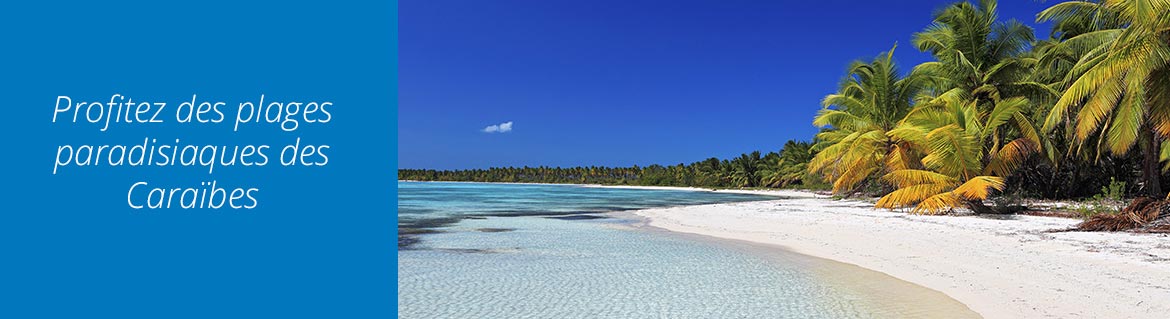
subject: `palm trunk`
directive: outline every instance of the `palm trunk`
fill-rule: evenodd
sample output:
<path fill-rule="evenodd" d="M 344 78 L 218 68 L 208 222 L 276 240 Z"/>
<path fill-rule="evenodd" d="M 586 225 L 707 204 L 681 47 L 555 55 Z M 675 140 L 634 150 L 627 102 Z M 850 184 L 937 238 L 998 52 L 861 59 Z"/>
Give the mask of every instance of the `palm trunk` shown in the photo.
<path fill-rule="evenodd" d="M 1156 133 L 1152 130 L 1146 129 L 1147 134 L 1142 139 L 1141 149 L 1143 157 L 1142 169 L 1143 179 L 1146 185 L 1146 193 L 1157 198 L 1164 196 L 1161 189 L 1160 180 L 1160 173 L 1158 154 L 1160 149 L 1158 146 L 1159 142 Z"/>
<path fill-rule="evenodd" d="M 976 214 L 1015 214 L 1021 212 L 1026 211 L 1027 207 L 1020 205 L 998 206 L 988 206 L 984 204 L 982 200 L 965 200 L 965 206 Z"/>
<path fill-rule="evenodd" d="M 970 209 L 973 213 L 978 214 L 998 214 L 998 212 L 991 208 L 985 205 L 982 200 L 967 200 L 965 203 L 968 209 Z"/>

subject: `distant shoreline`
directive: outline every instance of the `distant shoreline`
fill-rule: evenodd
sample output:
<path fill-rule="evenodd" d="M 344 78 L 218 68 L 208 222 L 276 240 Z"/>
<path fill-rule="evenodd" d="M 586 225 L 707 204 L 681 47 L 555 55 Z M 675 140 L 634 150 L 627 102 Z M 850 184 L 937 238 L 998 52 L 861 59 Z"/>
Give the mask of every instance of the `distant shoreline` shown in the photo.
<path fill-rule="evenodd" d="M 715 192 L 763 195 L 769 196 L 792 197 L 816 196 L 825 197 L 829 196 L 817 194 L 809 190 L 791 189 L 728 189 L 712 188 L 677 186 L 656 186 L 622 185 L 588 184 L 560 183 L 542 183 L 520 182 L 487 182 L 465 181 L 434 181 L 412 180 L 397 180 L 401 182 L 442 183 L 496 184 L 517 185 L 553 185 L 604 188 L 636 189 L 657 190 L 669 190 L 692 191 Z"/>

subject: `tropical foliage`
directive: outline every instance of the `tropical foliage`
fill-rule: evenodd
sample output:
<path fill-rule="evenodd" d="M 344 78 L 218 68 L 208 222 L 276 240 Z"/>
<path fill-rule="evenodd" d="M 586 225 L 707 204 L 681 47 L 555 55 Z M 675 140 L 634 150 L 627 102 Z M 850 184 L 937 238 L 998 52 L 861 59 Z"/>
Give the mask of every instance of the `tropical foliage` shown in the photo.
<path fill-rule="evenodd" d="M 982 204 L 994 191 L 1001 190 L 1021 166 L 1053 168 L 1070 156 L 1057 154 L 1085 154 L 1085 145 L 1095 141 L 1093 161 L 1100 160 L 1100 150 L 1107 149 L 1114 156 L 1123 157 L 1140 141 L 1143 156 L 1143 177 L 1147 191 L 1160 193 L 1157 151 L 1170 155 L 1170 147 L 1160 149 L 1157 144 L 1170 133 L 1170 74 L 1167 70 L 1170 6 L 1167 2 L 1151 1 L 1062 2 L 1039 14 L 1038 21 L 1056 21 L 1052 40 L 1036 41 L 1031 29 L 1018 21 L 999 21 L 996 1 L 986 0 L 976 3 L 958 2 L 936 13 L 932 24 L 914 37 L 914 44 L 937 59 L 916 66 L 908 77 L 922 77 L 926 83 L 910 103 L 914 106 L 883 136 L 872 134 L 874 140 L 886 139 L 887 145 L 898 145 L 912 155 L 898 157 L 899 169 L 888 170 L 880 180 L 895 189 L 883 195 L 876 205 L 887 208 L 913 207 L 916 213 L 939 213 L 963 206 L 978 212 L 996 212 Z M 833 190 L 840 193 L 861 177 L 840 174 Z M 822 136 L 857 134 L 855 128 L 831 126 Z M 1059 123 L 1068 123 L 1068 132 L 1053 132 Z M 816 173 L 820 163 L 815 160 L 809 168 Z M 870 116 L 870 120 L 887 121 L 883 116 Z M 878 171 L 870 165 L 862 173 Z M 818 153 L 817 159 L 833 157 Z M 824 125 L 820 117 L 813 124 Z"/>
<path fill-rule="evenodd" d="M 1010 174 L 1030 154 L 1035 152 L 1039 143 L 1027 137 L 1013 139 L 1001 147 L 994 143 L 1003 138 L 996 136 L 1013 129 L 1023 131 L 1030 129 L 1026 122 L 1009 120 L 1020 117 L 1028 100 L 1018 97 L 1000 101 L 992 111 L 981 114 L 975 101 L 952 97 L 924 103 L 916 108 L 891 134 L 895 140 L 908 144 L 926 155 L 912 167 L 897 170 L 885 175 L 883 179 L 898 188 L 879 199 L 877 207 L 894 208 L 913 206 L 916 213 L 938 213 L 964 205 L 976 210 L 983 210 L 982 201 L 987 198 L 991 189 L 1002 190 L 1005 185 L 1003 176 Z"/>
<path fill-rule="evenodd" d="M 1123 156 L 1137 145 L 1142 155 L 1143 184 L 1147 193 L 1161 195 L 1159 159 L 1164 160 L 1170 155 L 1170 148 L 1160 147 L 1161 140 L 1170 135 L 1170 2 L 1154 0 L 1111 0 L 1102 2 L 1071 1 L 1058 4 L 1040 13 L 1037 20 L 1055 22 L 1060 42 L 1053 45 L 1049 52 L 1050 60 L 1064 59 L 1070 67 L 1066 76 L 1055 83 L 1063 92 L 1044 122 L 1044 130 L 1051 131 L 1064 122 L 1068 127 L 1067 133 L 1080 145 L 1094 143 L 1098 160 L 1103 149 L 1114 155 Z"/>
<path fill-rule="evenodd" d="M 893 59 L 894 49 L 867 63 L 857 61 L 852 64 L 837 93 L 827 96 L 823 101 L 824 107 L 813 121 L 814 125 L 827 129 L 817 135 L 817 153 L 808 166 L 810 172 L 821 174 L 825 179 L 833 182 L 833 192 L 852 192 L 864 181 L 870 181 L 872 176 L 880 176 L 893 171 L 909 168 L 910 162 L 917 160 L 917 154 L 905 143 L 894 140 L 889 133 L 911 109 L 911 100 L 922 88 L 923 78 L 913 73 L 906 77 L 901 77 Z"/>
<path fill-rule="evenodd" d="M 817 178 L 808 174 L 807 167 L 813 156 L 811 144 L 807 142 L 790 140 L 783 147 L 776 159 L 770 159 L 766 155 L 764 167 L 759 173 L 760 181 L 760 185 L 764 187 L 775 188 L 782 188 L 794 185 L 813 186 L 813 185 L 803 184 L 807 181 L 814 182 Z"/>
<path fill-rule="evenodd" d="M 994 190 L 1002 190 L 1005 186 L 1004 177 L 1009 175 L 1031 155 L 1047 144 L 1029 117 L 1033 104 L 1027 97 L 1048 95 L 1052 91 L 1043 84 L 1031 81 L 1030 75 L 1037 60 L 1024 54 L 1033 40 L 1032 30 L 1018 21 L 997 21 L 996 1 L 982 1 L 977 5 L 966 2 L 956 3 L 935 14 L 934 23 L 913 37 L 919 49 L 931 53 L 938 60 L 917 65 L 913 74 L 927 78 L 929 83 L 924 93 L 916 98 L 915 108 L 888 134 L 896 141 L 908 144 L 925 155 L 917 165 L 911 164 L 885 175 L 883 179 L 898 188 L 879 199 L 877 206 L 889 208 L 914 207 L 914 213 L 937 213 L 961 206 L 983 211 L 982 202 Z"/>

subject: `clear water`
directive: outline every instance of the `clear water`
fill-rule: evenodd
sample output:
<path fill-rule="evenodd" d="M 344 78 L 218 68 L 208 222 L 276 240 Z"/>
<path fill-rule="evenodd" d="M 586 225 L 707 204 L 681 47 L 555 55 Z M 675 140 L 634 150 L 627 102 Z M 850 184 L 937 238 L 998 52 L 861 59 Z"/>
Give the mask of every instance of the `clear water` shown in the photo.
<path fill-rule="evenodd" d="M 770 199 L 776 198 L 702 192 L 586 188 L 574 186 L 401 182 L 399 186 L 400 218 L 408 220 L 486 215 L 491 217 L 462 218 L 437 228 L 438 233 L 422 235 L 419 242 L 398 252 L 398 298 L 400 318 L 859 318 L 873 317 L 855 295 L 828 284 L 800 264 L 788 264 L 710 243 L 624 227 L 630 221 L 613 218 L 574 220 L 552 218 L 547 212 L 575 213 L 672 205 Z"/>
<path fill-rule="evenodd" d="M 459 218 L 469 216 L 494 216 L 568 214 L 579 214 L 659 207 L 775 199 L 775 197 L 757 195 L 707 192 L 586 187 L 574 185 L 496 184 L 482 183 L 398 182 L 398 210 L 400 222 L 408 224 L 441 218 Z"/>

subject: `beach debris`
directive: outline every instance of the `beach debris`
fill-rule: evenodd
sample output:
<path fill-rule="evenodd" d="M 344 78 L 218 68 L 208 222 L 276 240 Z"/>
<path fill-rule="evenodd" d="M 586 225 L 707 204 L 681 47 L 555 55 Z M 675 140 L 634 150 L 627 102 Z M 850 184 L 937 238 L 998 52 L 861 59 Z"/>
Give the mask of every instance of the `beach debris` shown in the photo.
<path fill-rule="evenodd" d="M 1166 232 L 1170 231 L 1170 200 L 1159 200 L 1147 197 L 1140 197 L 1135 199 L 1126 207 L 1116 214 L 1099 214 L 1091 217 L 1077 226 L 1076 230 L 1087 231 L 1125 231 Z"/>

